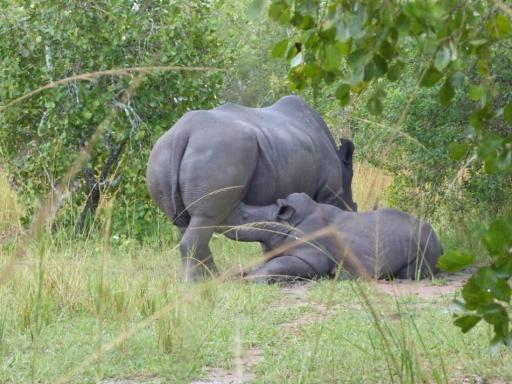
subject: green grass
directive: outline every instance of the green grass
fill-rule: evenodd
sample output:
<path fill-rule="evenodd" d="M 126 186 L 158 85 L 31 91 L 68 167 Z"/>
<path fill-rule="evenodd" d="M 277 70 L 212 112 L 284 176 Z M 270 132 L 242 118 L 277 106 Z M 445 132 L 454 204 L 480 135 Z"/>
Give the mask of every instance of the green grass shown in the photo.
<path fill-rule="evenodd" d="M 415 297 L 394 298 L 365 283 L 323 281 L 312 283 L 297 293 L 276 285 L 266 286 L 233 281 L 223 282 L 211 281 L 195 284 L 178 284 L 179 255 L 173 244 L 151 245 L 121 244 L 104 253 L 101 241 L 64 241 L 34 244 L 6 284 L 0 287 L 0 383 L 56 383 L 60 377 L 76 383 L 100 382 L 109 378 L 132 378 L 137 382 L 167 382 L 186 383 L 206 377 L 204 366 L 236 371 L 237 362 L 250 351 L 261 353 L 263 357 L 241 367 L 255 373 L 254 382 L 261 383 L 461 382 L 463 378 L 475 376 L 512 380 L 512 356 L 508 351 L 491 360 L 488 353 L 490 330 L 482 324 L 465 336 L 453 325 L 448 306 L 454 295 L 442 295 L 426 301 Z M 220 269 L 225 270 L 236 264 L 245 265 L 257 259 L 261 249 L 256 244 L 243 244 L 217 237 L 212 240 L 212 248 Z M 11 244 L 2 248 L 1 265 L 8 261 L 16 247 Z M 364 296 L 371 304 L 374 316 L 363 301 Z M 102 351 L 97 359 L 91 358 L 98 350 Z"/>

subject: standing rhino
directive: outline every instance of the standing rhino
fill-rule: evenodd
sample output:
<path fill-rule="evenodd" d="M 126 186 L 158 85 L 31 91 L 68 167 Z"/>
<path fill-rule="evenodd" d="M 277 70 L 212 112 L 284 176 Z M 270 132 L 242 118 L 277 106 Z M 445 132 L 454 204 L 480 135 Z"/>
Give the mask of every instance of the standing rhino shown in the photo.
<path fill-rule="evenodd" d="M 181 231 L 180 251 L 182 256 L 182 279 L 186 281 L 196 279 L 207 272 L 214 273 L 216 269 L 208 243 L 213 233 L 219 230 L 219 226 L 230 225 L 233 217 L 238 217 L 241 202 L 255 206 L 269 204 L 294 192 L 304 192 L 317 201 L 335 205 L 343 209 L 356 210 L 351 193 L 353 142 L 344 139 L 338 149 L 324 121 L 304 100 L 296 96 L 287 96 L 267 108 L 249 108 L 234 104 L 227 104 L 208 111 L 201 110 L 188 112 L 168 131 L 157 141 L 150 155 L 147 170 L 148 191 L 157 204 Z M 254 233 L 242 231 L 227 236 L 250 242 Z"/>
<path fill-rule="evenodd" d="M 304 278 L 308 279 L 335 275 L 339 263 L 343 264 L 343 268 L 353 276 L 368 278 L 398 278 L 413 279 L 432 276 L 437 272 L 436 263 L 443 250 L 438 238 L 430 225 L 396 209 L 380 209 L 364 213 L 347 212 L 330 205 L 317 203 L 304 193 L 293 193 L 285 199 L 280 199 L 274 204 L 259 207 L 242 204 L 239 210 L 239 216 L 231 220 L 238 225 L 260 222 L 265 224 L 264 228 L 253 228 L 253 240 L 263 243 L 268 249 L 287 248 L 248 273 L 247 279 L 262 282 L 269 282 Z M 333 234 L 324 233 L 320 238 L 300 242 L 300 238 L 329 226 L 333 228 Z"/>

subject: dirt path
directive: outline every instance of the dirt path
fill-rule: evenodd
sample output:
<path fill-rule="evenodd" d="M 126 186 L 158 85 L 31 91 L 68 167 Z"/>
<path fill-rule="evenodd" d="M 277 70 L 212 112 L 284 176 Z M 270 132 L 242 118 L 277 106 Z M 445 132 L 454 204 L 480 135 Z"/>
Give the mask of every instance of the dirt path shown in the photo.
<path fill-rule="evenodd" d="M 434 284 L 429 280 L 413 281 L 407 280 L 385 281 L 381 280 L 375 283 L 376 292 L 382 292 L 396 297 L 411 296 L 415 296 L 422 299 L 430 299 L 430 298 L 453 293 L 460 290 L 471 274 L 470 272 L 461 272 L 459 273 L 450 274 L 442 273 L 438 274 L 436 280 L 443 283 Z"/>
<path fill-rule="evenodd" d="M 263 360 L 262 351 L 256 348 L 250 348 L 248 351 L 235 358 L 235 367 L 231 370 L 220 368 L 215 368 L 209 367 L 204 369 L 205 374 L 207 375 L 207 379 L 203 380 L 196 380 L 191 382 L 191 384 L 240 384 L 249 383 L 255 380 L 256 376 L 253 371 L 253 367 Z"/>

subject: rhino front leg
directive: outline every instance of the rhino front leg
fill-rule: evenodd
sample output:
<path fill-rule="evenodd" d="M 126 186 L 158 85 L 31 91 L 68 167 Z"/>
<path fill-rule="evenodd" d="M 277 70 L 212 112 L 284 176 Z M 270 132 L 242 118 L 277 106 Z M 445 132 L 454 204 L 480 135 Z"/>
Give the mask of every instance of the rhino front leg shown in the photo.
<path fill-rule="evenodd" d="M 322 271 L 317 270 L 317 266 L 314 267 L 310 262 L 315 260 L 310 260 L 306 261 L 296 256 L 285 255 L 274 258 L 261 266 L 251 271 L 247 274 L 246 279 L 250 281 L 262 283 L 268 283 L 318 278 L 328 274 L 328 271 L 320 270 Z"/>
<path fill-rule="evenodd" d="M 179 246 L 182 259 L 182 267 L 181 278 L 183 282 L 189 282 L 199 280 L 204 277 L 210 277 L 218 273 L 218 271 L 212 256 L 211 251 L 208 245 L 214 231 L 215 227 L 211 221 L 207 219 L 199 217 L 192 217 L 189 225 L 184 232 Z"/>

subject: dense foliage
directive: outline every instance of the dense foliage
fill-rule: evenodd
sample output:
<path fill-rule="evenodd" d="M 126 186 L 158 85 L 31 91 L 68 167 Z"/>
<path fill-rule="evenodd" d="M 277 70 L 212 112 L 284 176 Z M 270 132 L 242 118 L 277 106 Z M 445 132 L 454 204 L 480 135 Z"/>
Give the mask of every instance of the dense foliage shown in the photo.
<path fill-rule="evenodd" d="M 146 74 L 132 97 L 123 102 L 121 95 L 138 73 L 94 77 L 89 81 L 72 81 L 51 89 L 2 111 L 0 115 L 0 144 L 3 154 L 8 159 L 12 181 L 31 210 L 39 197 L 51 191 L 99 125 L 107 124 L 106 134 L 91 154 L 90 161 L 76 183 L 67 187 L 78 192 L 71 206 L 82 206 L 87 199 L 81 218 L 69 217 L 69 211 L 64 220 L 79 223 L 80 230 L 85 229 L 99 202 L 99 193 L 117 193 L 116 213 L 122 220 L 114 220 L 115 230 L 127 231 L 122 225 L 130 225 L 135 234 L 140 234 L 154 218 L 145 187 L 145 168 L 148 154 L 155 140 L 189 109 L 208 108 L 219 103 L 217 97 L 221 89 L 222 74 L 217 71 L 160 71 Z M 83 73 L 132 67 L 173 65 L 186 67 L 205 66 L 221 68 L 223 64 L 218 42 L 212 27 L 212 3 L 207 1 L 183 2 L 139 2 L 122 0 L 94 2 L 26 1 L 2 1 L 0 15 L 0 69 L 1 73 L 0 104 L 5 104 L 49 82 Z"/>
<path fill-rule="evenodd" d="M 465 161 L 460 171 L 465 171 L 472 162 L 483 164 L 470 169 L 478 178 L 482 168 L 487 174 L 498 174 L 498 186 L 509 186 L 512 169 L 512 94 L 510 84 L 510 49 L 512 42 L 512 7 L 501 2 L 475 1 L 367 1 L 271 0 L 268 5 L 269 18 L 292 29 L 291 35 L 274 45 L 273 56 L 286 58 L 289 62 L 289 80 L 297 91 L 309 86 L 317 93 L 327 89 L 342 106 L 347 106 L 356 95 L 363 95 L 367 112 L 376 115 L 383 115 L 386 97 L 389 93 L 393 102 L 400 102 L 386 115 L 392 122 L 393 135 L 385 142 L 388 146 L 401 134 L 423 147 L 416 150 L 421 159 L 410 167 L 432 191 L 446 185 L 443 181 L 447 174 L 443 171 L 447 153 L 455 161 Z M 494 326 L 495 336 L 491 344 L 498 347 L 502 342 L 512 348 L 512 338 L 509 315 L 511 290 L 509 282 L 512 276 L 512 211 L 508 215 L 491 223 L 483 239 L 493 259 L 490 267 L 480 268 L 464 287 L 463 294 L 464 301 L 459 303 L 464 312 L 457 317 L 456 323 L 465 333 L 482 319 Z M 437 117 L 442 108 L 429 105 L 415 108 L 412 102 L 428 93 L 422 89 L 436 93 L 440 106 L 461 109 L 463 116 Z M 444 268 L 450 270 L 470 264 L 474 258 L 465 253 L 452 252 L 446 254 L 441 263 Z M 407 163 L 399 159 L 407 152 L 394 147 L 391 154 L 386 150 L 386 160 L 401 166 Z M 405 78 L 409 83 L 398 96 L 393 93 L 397 88 L 389 84 Z M 255 0 L 252 8 L 262 10 L 268 4 L 265 0 Z M 427 114 L 432 122 L 423 127 L 417 123 L 426 120 L 417 114 Z M 509 189 L 501 202 L 510 203 Z M 400 172 L 404 180 L 411 179 L 411 174 Z M 459 124 L 461 117 L 467 117 L 467 123 Z M 435 127 L 440 135 L 425 128 Z M 432 156 L 420 156 L 424 149 Z M 422 97 L 417 103 L 426 103 Z"/>

